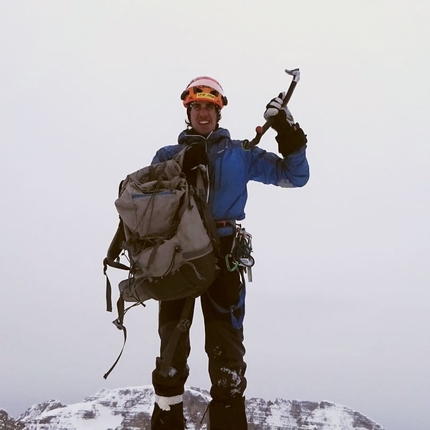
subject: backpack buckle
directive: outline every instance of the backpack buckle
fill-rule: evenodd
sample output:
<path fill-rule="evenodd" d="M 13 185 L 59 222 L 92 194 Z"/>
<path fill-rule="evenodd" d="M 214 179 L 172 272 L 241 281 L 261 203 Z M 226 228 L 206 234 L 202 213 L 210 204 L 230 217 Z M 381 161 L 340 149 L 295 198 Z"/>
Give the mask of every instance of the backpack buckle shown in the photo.
<path fill-rule="evenodd" d="M 116 326 L 116 328 L 120 330 L 124 330 L 124 328 L 123 324 L 120 320 L 119 318 L 118 318 L 111 322 Z"/>
<path fill-rule="evenodd" d="M 177 327 L 179 331 L 184 332 L 188 331 L 191 325 L 189 320 L 187 319 L 183 319 L 178 323 Z"/>

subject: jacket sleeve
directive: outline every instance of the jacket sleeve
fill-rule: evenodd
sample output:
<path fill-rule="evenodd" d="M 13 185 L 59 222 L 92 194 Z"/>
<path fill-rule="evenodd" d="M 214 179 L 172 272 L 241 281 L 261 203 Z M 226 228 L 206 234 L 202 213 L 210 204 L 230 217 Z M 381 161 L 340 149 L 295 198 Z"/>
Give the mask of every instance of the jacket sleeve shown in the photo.
<path fill-rule="evenodd" d="M 287 188 L 302 187 L 308 182 L 310 175 L 308 162 L 306 156 L 306 149 L 305 147 L 283 158 L 273 153 L 268 152 L 259 147 L 256 147 L 249 151 L 249 180 L 255 181 Z"/>

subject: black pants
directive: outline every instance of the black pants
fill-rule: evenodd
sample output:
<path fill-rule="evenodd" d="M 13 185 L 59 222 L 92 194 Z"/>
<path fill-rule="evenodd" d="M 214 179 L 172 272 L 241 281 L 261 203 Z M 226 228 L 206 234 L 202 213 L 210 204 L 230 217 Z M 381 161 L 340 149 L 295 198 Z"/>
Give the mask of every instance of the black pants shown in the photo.
<path fill-rule="evenodd" d="M 203 312 L 205 328 L 205 350 L 208 356 L 209 364 L 209 372 L 212 385 L 210 391 L 212 399 L 209 409 L 210 430 L 243 430 L 247 429 L 244 400 L 243 396 L 246 386 L 246 380 L 245 376 L 246 366 L 244 361 L 245 349 L 243 343 L 244 338 L 242 326 L 238 327 L 231 321 L 236 321 L 244 311 L 244 305 L 237 309 L 244 287 L 239 271 L 230 272 L 226 267 L 225 261 L 221 260 L 219 264 L 221 269 L 219 274 L 206 293 L 201 296 L 201 303 Z M 187 360 L 190 353 L 190 344 L 189 331 L 182 333 L 171 364 L 171 371 L 167 377 L 163 377 L 159 373 L 162 355 L 179 320 L 185 300 L 160 302 L 159 315 L 159 332 L 161 343 L 161 357 L 157 358 L 156 367 L 152 376 L 155 393 L 160 396 L 169 397 L 180 395 L 184 393 L 184 386 L 189 374 Z M 221 238 L 221 252 L 223 256 L 231 250 L 233 236 Z M 157 425 L 153 423 L 153 430 L 157 429 Z"/>

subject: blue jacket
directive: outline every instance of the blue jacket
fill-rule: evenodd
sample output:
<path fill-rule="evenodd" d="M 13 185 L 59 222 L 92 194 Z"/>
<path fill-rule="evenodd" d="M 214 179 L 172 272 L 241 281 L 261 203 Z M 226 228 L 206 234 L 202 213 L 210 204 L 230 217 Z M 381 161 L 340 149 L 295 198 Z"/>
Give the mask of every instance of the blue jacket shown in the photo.
<path fill-rule="evenodd" d="M 209 204 L 215 221 L 232 220 L 243 220 L 245 216 L 245 207 L 247 199 L 247 183 L 252 180 L 286 188 L 301 187 L 305 185 L 309 178 L 309 168 L 304 148 L 284 158 L 266 151 L 259 147 L 255 147 L 251 150 L 247 151 L 242 148 L 242 140 L 232 140 L 228 129 L 218 128 L 206 138 L 200 135 L 193 135 L 184 130 L 179 136 L 177 145 L 166 146 L 158 150 L 152 162 L 154 164 L 170 159 L 188 144 L 200 142 L 205 145 L 209 160 L 209 175 L 210 179 Z"/>

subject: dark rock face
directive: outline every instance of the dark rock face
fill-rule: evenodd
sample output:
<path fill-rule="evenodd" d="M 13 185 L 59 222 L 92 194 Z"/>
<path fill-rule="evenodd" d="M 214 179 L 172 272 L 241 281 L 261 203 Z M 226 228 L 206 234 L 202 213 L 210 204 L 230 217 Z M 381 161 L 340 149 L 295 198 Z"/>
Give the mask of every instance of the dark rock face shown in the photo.
<path fill-rule="evenodd" d="M 0 429 L 3 430 L 21 430 L 25 428 L 25 424 L 23 423 L 17 423 L 13 418 L 9 416 L 7 412 L 1 409 L 0 410 Z"/>

